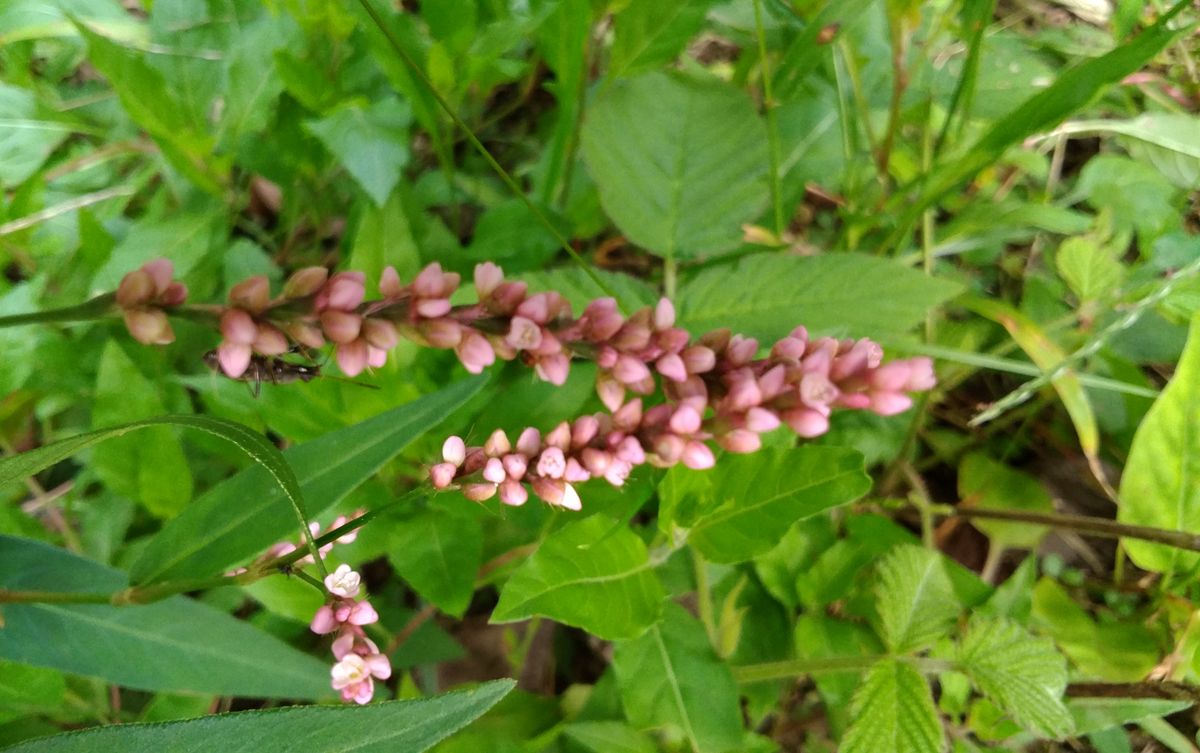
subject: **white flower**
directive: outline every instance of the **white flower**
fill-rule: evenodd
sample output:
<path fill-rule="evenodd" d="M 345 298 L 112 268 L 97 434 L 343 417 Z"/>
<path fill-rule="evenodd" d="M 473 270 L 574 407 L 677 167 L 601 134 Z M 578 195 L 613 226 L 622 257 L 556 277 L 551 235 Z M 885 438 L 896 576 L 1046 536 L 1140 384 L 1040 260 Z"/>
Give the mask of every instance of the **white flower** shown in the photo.
<path fill-rule="evenodd" d="M 360 588 L 360 576 L 347 565 L 343 564 L 337 567 L 335 571 L 325 577 L 324 584 L 330 593 L 343 598 L 353 598 L 358 595 Z"/>

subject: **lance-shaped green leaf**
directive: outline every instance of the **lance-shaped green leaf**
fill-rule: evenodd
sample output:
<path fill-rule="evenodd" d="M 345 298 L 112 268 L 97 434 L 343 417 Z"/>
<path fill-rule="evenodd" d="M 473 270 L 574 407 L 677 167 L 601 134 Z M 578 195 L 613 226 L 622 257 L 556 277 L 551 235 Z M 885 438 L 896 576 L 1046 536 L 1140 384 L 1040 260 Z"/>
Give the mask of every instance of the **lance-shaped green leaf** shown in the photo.
<path fill-rule="evenodd" d="M 465 512 L 442 508 L 429 508 L 402 520 L 396 525 L 389 539 L 388 559 L 396 570 L 421 596 L 437 605 L 444 612 L 453 616 L 461 616 L 470 602 L 482 556 L 482 531 L 478 520 Z"/>
<path fill-rule="evenodd" d="M 813 335 L 866 337 L 901 336 L 923 320 L 928 312 L 963 290 L 957 283 L 926 276 L 897 262 L 859 254 L 829 254 L 811 257 L 797 257 L 773 253 L 752 255 L 733 262 L 708 267 L 682 281 L 678 303 L 680 325 L 698 333 L 724 328 L 759 338 L 766 344 L 780 338 L 801 324 Z"/>
<path fill-rule="evenodd" d="M 692 514 L 688 542 L 711 561 L 726 563 L 745 561 L 771 550 L 796 521 L 860 498 L 870 487 L 870 480 L 864 470 L 863 456 L 855 450 L 833 447 L 804 446 L 793 449 L 768 449 L 753 454 L 727 456 L 711 471 L 693 472 L 700 488 L 689 490 L 699 508 Z M 670 516 L 677 500 L 664 501 L 665 515 Z"/>
<path fill-rule="evenodd" d="M 877 607 L 881 635 L 891 651 L 898 654 L 918 650 L 927 646 L 943 635 L 961 611 L 961 606 L 941 555 L 934 551 L 915 545 L 900 545 L 878 564 Z"/>
<path fill-rule="evenodd" d="M 747 95 L 717 80 L 700 80 L 658 72 L 607 84 L 591 104 L 581 134 L 584 158 L 598 187 L 603 207 L 619 228 L 633 242 L 664 258 L 693 258 L 731 251 L 740 243 L 742 223 L 752 220 L 769 197 L 765 177 L 767 171 L 766 130 Z"/>
<path fill-rule="evenodd" d="M 958 477 L 958 489 L 961 500 L 974 507 L 1025 511 L 1039 513 L 1054 513 L 1053 504 L 1049 494 L 1036 478 L 1011 468 L 1006 464 L 992 459 L 982 453 L 971 453 L 960 462 Z M 1026 523 L 975 520 L 971 523 L 989 536 L 992 546 L 1034 549 L 1047 532 L 1047 528 Z"/>
<path fill-rule="evenodd" d="M 149 542 L 132 569 L 132 579 L 140 584 L 172 578 L 206 577 L 256 556 L 276 541 L 294 536 L 296 523 L 284 495 L 274 487 L 270 475 L 258 468 L 249 468 L 213 488 L 192 503 L 181 515 L 171 521 Z M 282 453 L 297 473 L 305 497 L 311 501 L 311 515 L 320 514 L 366 480 L 416 438 L 434 426 L 476 393 L 486 381 L 472 378 L 359 423 L 327 434 Z"/>
<path fill-rule="evenodd" d="M 1186 347 L 1173 377 L 1149 411 L 1136 432 L 1120 486 L 1118 520 L 1124 523 L 1191 532 L 1200 531 L 1200 315 L 1192 321 Z M 1144 569 L 1162 573 L 1191 570 L 1200 559 L 1200 554 L 1140 540 L 1124 539 L 1123 544 L 1135 564 Z"/>
<path fill-rule="evenodd" d="M 945 749 L 944 732 L 928 684 L 917 670 L 900 660 L 884 659 L 873 666 L 863 685 L 854 697 L 851 712 L 853 721 L 838 749 L 842 753 L 938 753 Z"/>
<path fill-rule="evenodd" d="M 327 664 L 297 650 L 248 623 L 187 597 L 179 596 L 147 605 L 121 606 L 102 604 L 11 603 L 3 606 L 5 626 L 0 632 L 0 658 L 101 678 L 108 682 L 136 689 L 227 695 L 316 699 L 330 695 Z M 0 535 L 0 587 L 13 590 L 115 592 L 129 585 L 124 573 L 40 542 Z"/>
<path fill-rule="evenodd" d="M 979 689 L 1018 723 L 1042 736 L 1060 738 L 1070 733 L 1073 728 L 1072 718 L 1062 700 L 1068 677 L 1065 659 L 1049 639 L 1036 637 L 1012 621 L 977 616 L 972 619 L 958 651 L 958 662 Z"/>
<path fill-rule="evenodd" d="M 6 749 L 6 753 L 89 753 L 102 750 L 130 753 L 159 753 L 163 751 L 221 750 L 225 753 L 257 753 L 274 750 L 302 750 L 306 753 L 421 753 L 483 715 L 511 690 L 515 683 L 508 679 L 486 683 L 472 690 L 454 692 L 423 699 L 376 703 L 364 706 L 304 706 L 215 715 L 175 722 L 108 726 L 31 741 Z"/>
<path fill-rule="evenodd" d="M 515 571 L 505 585 L 491 619 L 496 623 L 512 622 L 540 614 L 581 628 L 604 639 L 612 640 L 636 637 L 656 621 L 661 611 L 664 591 L 653 571 L 644 543 L 623 524 L 602 515 L 594 515 L 584 520 L 568 524 L 548 537 L 520 568 Z"/>
<path fill-rule="evenodd" d="M 737 686 L 727 665 L 720 661 L 712 649 L 703 625 L 679 606 L 673 603 L 668 605 L 663 621 L 652 627 L 637 639 L 619 643 L 615 646 L 613 662 L 626 715 L 633 724 L 641 728 L 675 727 L 682 733 L 694 753 L 717 753 L 739 749 L 742 741 L 742 729 Z"/>

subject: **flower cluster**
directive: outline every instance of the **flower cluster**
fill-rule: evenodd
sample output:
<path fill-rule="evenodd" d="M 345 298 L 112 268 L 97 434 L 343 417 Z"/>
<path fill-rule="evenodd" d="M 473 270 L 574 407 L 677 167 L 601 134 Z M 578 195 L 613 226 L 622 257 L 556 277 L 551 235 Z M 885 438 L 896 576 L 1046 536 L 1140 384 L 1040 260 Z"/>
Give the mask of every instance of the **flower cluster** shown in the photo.
<path fill-rule="evenodd" d="M 256 560 L 256 564 L 262 564 L 290 554 L 306 546 L 305 541 L 282 541 L 273 545 L 262 555 Z M 358 533 L 357 528 L 317 549 L 322 559 L 328 557 L 335 544 L 349 544 L 356 540 Z M 324 532 L 328 533 L 365 514 L 365 510 L 359 509 L 348 516 L 340 515 L 331 522 Z M 309 523 L 308 528 L 309 532 L 315 540 L 323 534 L 319 522 L 314 521 Z M 314 559 L 310 553 L 293 562 L 293 566 L 298 567 L 314 564 Z M 225 573 L 230 576 L 235 576 L 247 572 L 248 568 L 240 567 Z"/>
<path fill-rule="evenodd" d="M 339 691 L 343 700 L 365 705 L 373 698 L 375 679 L 385 680 L 391 676 L 391 662 L 365 634 L 363 626 L 378 621 L 378 614 L 365 598 L 358 599 L 361 590 L 359 574 L 343 563 L 323 580 L 325 587 L 332 597 L 331 601 L 319 608 L 310 625 L 312 631 L 320 635 L 336 634 L 331 648 L 336 661 L 331 670 L 331 682 L 333 689 Z"/>
<path fill-rule="evenodd" d="M 174 341 L 174 334 L 165 310 L 183 304 L 188 294 L 187 286 L 173 279 L 173 265 L 168 259 L 155 259 L 123 277 L 116 292 L 115 297 L 127 327 L 133 337 L 144 344 L 168 344 Z"/>
<path fill-rule="evenodd" d="M 661 365 L 664 354 L 658 356 L 657 370 L 669 379 L 663 384 L 667 401 L 647 408 L 640 397 L 623 404 L 611 414 L 600 413 L 560 424 L 544 437 L 533 427 L 522 431 L 514 446 L 501 430 L 492 434 L 482 447 L 468 447 L 460 437 L 450 437 L 443 445 L 443 461 L 430 468 L 431 485 L 441 490 L 458 484 L 467 498 L 480 502 L 498 494 L 504 504 L 519 506 L 529 499 L 525 484 L 549 504 L 577 511 L 582 504 L 572 484 L 600 476 L 617 487 L 624 483 L 634 467 L 647 462 L 664 468 L 680 463 L 692 469 L 706 469 L 716 462 L 708 439 L 730 452 L 747 453 L 761 448 L 761 434 L 785 425 L 804 438 L 826 433 L 833 408 L 863 409 L 887 416 L 906 410 L 913 403 L 907 393 L 932 389 L 935 379 L 930 359 L 916 358 L 882 364 L 882 349 L 870 340 L 809 339 L 801 326 L 773 346 L 766 358 L 756 359 L 757 341 L 723 332 L 707 334 L 698 345 L 678 349 L 680 364 Z M 655 333 L 671 332 L 669 310 L 661 303 L 655 313 Z M 642 389 L 631 373 L 618 376 L 615 365 L 612 377 L 626 387 Z"/>

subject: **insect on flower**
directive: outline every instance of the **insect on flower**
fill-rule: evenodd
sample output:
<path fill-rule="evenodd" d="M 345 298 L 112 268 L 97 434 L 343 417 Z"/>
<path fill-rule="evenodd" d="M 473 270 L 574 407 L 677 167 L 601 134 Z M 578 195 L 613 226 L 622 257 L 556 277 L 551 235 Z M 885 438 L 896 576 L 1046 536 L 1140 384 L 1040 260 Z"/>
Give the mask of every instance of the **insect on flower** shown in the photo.
<path fill-rule="evenodd" d="M 308 382 L 322 376 L 321 364 L 310 358 L 305 350 L 293 349 L 292 353 L 298 353 L 307 359 L 306 361 L 292 361 L 279 356 L 252 355 L 247 369 L 238 377 L 229 377 L 222 371 L 217 350 L 211 350 L 204 354 L 203 359 L 206 365 L 216 373 L 248 384 L 254 397 L 259 397 L 262 383 L 280 385 L 301 382 Z M 377 386 L 325 374 L 326 379 L 334 379 L 370 389 L 379 389 Z"/>

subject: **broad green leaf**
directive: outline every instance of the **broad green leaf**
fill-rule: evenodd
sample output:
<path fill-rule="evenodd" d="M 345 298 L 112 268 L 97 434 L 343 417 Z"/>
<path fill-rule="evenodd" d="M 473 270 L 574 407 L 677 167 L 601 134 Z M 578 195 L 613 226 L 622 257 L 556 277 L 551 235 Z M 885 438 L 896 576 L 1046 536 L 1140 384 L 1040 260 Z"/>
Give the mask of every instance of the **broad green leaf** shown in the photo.
<path fill-rule="evenodd" d="M 42 111 L 33 93 L 17 87 L 0 84 L 0 185 L 12 187 L 22 183 L 40 167 L 50 155 L 72 132 L 72 126 L 58 117 Z"/>
<path fill-rule="evenodd" d="M 654 573 L 644 543 L 622 523 L 602 515 L 594 515 L 581 521 L 569 523 L 546 538 L 535 553 L 514 572 L 504 586 L 490 621 L 495 623 L 514 622 L 536 615 L 543 615 L 563 623 L 579 627 L 605 640 L 634 638 L 657 620 L 662 610 L 663 589 Z"/>
<path fill-rule="evenodd" d="M 409 107 L 396 98 L 381 99 L 369 107 L 347 103 L 318 120 L 306 122 L 305 128 L 320 140 L 341 163 L 377 206 L 382 207 L 400 179 L 402 170 L 409 160 L 408 129 L 411 119 Z"/>
<path fill-rule="evenodd" d="M 474 590 L 475 577 L 481 563 L 483 538 L 479 521 L 467 513 L 444 507 L 430 507 L 398 522 L 389 540 L 388 559 L 399 575 L 423 597 L 451 616 L 461 616 L 469 604 Z"/>
<path fill-rule="evenodd" d="M 365 273 L 367 280 L 378 281 L 385 266 L 392 266 L 396 268 L 401 279 L 408 280 L 415 278 L 421 267 L 418 245 L 405 203 L 406 192 L 403 188 L 392 193 L 383 207 L 364 206 L 354 238 L 354 242 L 348 267 Z"/>
<path fill-rule="evenodd" d="M 976 616 L 972 618 L 958 651 L 958 662 L 982 693 L 1023 726 L 1043 737 L 1060 738 L 1072 732 L 1074 723 L 1062 700 L 1068 679 L 1066 661 L 1049 639 L 1035 637 L 1015 623 L 1007 620 Z"/>
<path fill-rule="evenodd" d="M 370 704 L 366 706 L 304 706 L 239 712 L 173 722 L 106 726 L 32 741 L 6 749 L 6 753 L 91 753 L 102 750 L 130 753 L 159 753 L 166 751 L 220 750 L 226 753 L 261 753 L 265 751 L 304 749 L 305 753 L 421 753 L 483 715 L 509 692 L 516 683 L 507 679 L 486 683 L 471 690 L 452 692 L 428 698 Z"/>
<path fill-rule="evenodd" d="M 711 561 L 725 563 L 741 562 L 770 551 L 797 521 L 855 500 L 868 491 L 871 483 L 864 470 L 862 454 L 850 449 L 807 445 L 792 449 L 765 449 L 754 454 L 726 456 L 710 471 L 687 473 L 696 475 L 699 486 L 687 492 L 698 507 L 683 525 L 689 526 L 688 542 Z M 669 498 L 662 503 L 668 524 L 681 522 L 670 520 L 676 504 Z"/>
<path fill-rule="evenodd" d="M 281 77 L 265 73 L 272 70 L 275 50 L 286 46 L 293 39 L 292 26 L 278 17 L 266 15 L 251 24 L 238 29 L 229 49 L 224 89 L 222 93 L 223 111 L 217 135 L 218 143 L 236 149 L 240 142 L 267 127 L 276 101 L 285 86 Z"/>
<path fill-rule="evenodd" d="M 0 488 L 35 474 L 89 447 L 138 430 L 156 427 L 175 426 L 197 430 L 212 434 L 235 445 L 259 464 L 255 468 L 263 474 L 264 486 L 270 486 L 280 497 L 281 504 L 293 521 L 298 523 L 297 517 L 306 518 L 302 490 L 294 472 L 280 451 L 266 438 L 237 423 L 208 416 L 173 415 L 153 418 L 111 427 L 65 439 L 24 453 L 0 459 Z"/>
<path fill-rule="evenodd" d="M 901 225 L 906 227 L 926 209 L 981 170 L 1001 159 L 1006 150 L 1032 135 L 1047 131 L 1075 112 L 1082 109 L 1109 86 L 1138 70 L 1187 29 L 1187 24 L 1175 24 L 1174 19 L 1188 4 L 1187 0 L 1181 0 L 1159 17 L 1157 22 L 1127 43 L 1119 45 L 1104 55 L 1090 59 L 1066 70 L 1049 86 L 1029 98 L 1016 109 L 998 121 L 965 151 L 961 157 L 938 168 L 924 182 L 915 198 L 911 192 L 898 192 L 888 207 L 893 210 L 907 210 Z"/>
<path fill-rule="evenodd" d="M 1127 142 L 1130 151 L 1134 158 L 1150 164 L 1177 187 L 1187 190 L 1200 190 L 1200 118 L 1192 114 L 1155 112 L 1145 114 L 1131 121 L 1125 134 L 1130 137 Z"/>
<path fill-rule="evenodd" d="M 1118 516 L 1119 522 L 1190 532 L 1200 531 L 1200 315 L 1192 319 L 1187 345 L 1171 380 L 1144 418 L 1135 435 L 1120 485 Z M 1143 569 L 1161 573 L 1191 571 L 1200 560 L 1200 553 L 1185 551 L 1164 545 L 1124 538 L 1122 543 L 1133 562 Z"/>
<path fill-rule="evenodd" d="M 634 729 L 625 723 L 616 721 L 593 721 L 572 723 L 564 727 L 564 735 L 593 753 L 654 753 L 658 750 L 653 741 L 647 734 Z"/>
<path fill-rule="evenodd" d="M 1139 721 L 1148 717 L 1163 717 L 1185 709 L 1193 705 L 1191 701 L 1153 698 L 1071 698 L 1066 700 L 1066 706 L 1074 720 L 1074 735 L 1078 736 Z"/>
<path fill-rule="evenodd" d="M 156 517 L 169 518 L 179 513 L 190 501 L 193 489 L 192 475 L 179 439 L 168 426 L 152 428 L 131 436 L 115 437 L 94 448 L 91 466 L 107 487 L 117 493 L 139 502 Z M 101 354 L 92 410 L 92 427 L 97 429 L 161 415 L 167 412 L 156 386 L 144 376 L 117 341 L 109 340 Z"/>
<path fill-rule="evenodd" d="M 147 39 L 145 24 L 112 0 L 59 0 L 53 4 L 40 0 L 6 0 L 0 7 L 0 47 L 13 42 L 61 37 L 76 37 L 79 31 L 67 14 L 110 37 L 131 42 L 145 43 Z"/>
<path fill-rule="evenodd" d="M 851 712 L 854 719 L 838 749 L 842 753 L 938 753 L 945 750 L 944 732 L 927 682 L 917 670 L 900 660 L 886 658 L 873 666 L 860 690 L 855 694 Z"/>
<path fill-rule="evenodd" d="M 1064 240 L 1054 259 L 1059 273 L 1082 303 L 1103 298 L 1118 288 L 1124 276 L 1124 268 L 1109 249 L 1103 247 L 1092 238 L 1078 237 Z"/>
<path fill-rule="evenodd" d="M 667 605 L 663 621 L 655 625 L 637 639 L 618 643 L 614 648 L 613 662 L 627 719 L 640 728 L 674 727 L 682 733 L 693 753 L 716 753 L 740 749 L 742 727 L 737 688 L 730 670 L 714 653 L 702 624 L 675 603 Z"/>
<path fill-rule="evenodd" d="M 982 453 L 971 453 L 960 462 L 958 477 L 958 491 L 961 501 L 972 507 L 1045 513 L 1054 513 L 1053 503 L 1049 494 L 1036 479 Z M 989 536 L 992 546 L 1035 549 L 1048 530 L 1044 527 L 1031 524 L 974 519 L 971 524 Z"/>
<path fill-rule="evenodd" d="M 714 4 L 714 0 L 657 0 L 653 2 L 635 2 L 627 4 L 613 19 L 613 39 L 609 61 L 609 75 L 614 78 L 633 75 L 658 68 L 674 61 L 691 39 L 697 35 L 703 25 L 707 11 Z"/>
<path fill-rule="evenodd" d="M 590 107 L 582 131 L 583 154 L 607 213 L 630 240 L 664 258 L 696 258 L 735 250 L 742 236 L 741 224 L 753 219 L 767 199 L 767 159 L 765 127 L 745 93 L 718 81 L 692 79 L 677 74 L 651 73 L 633 79 L 610 82 L 602 89 Z"/>
<path fill-rule="evenodd" d="M 926 276 L 891 260 L 857 254 L 829 254 L 812 257 L 798 257 L 775 254 L 756 254 L 731 263 L 711 266 L 682 281 L 678 302 L 680 325 L 698 333 L 724 328 L 759 338 L 765 345 L 785 335 L 798 325 L 804 325 L 812 335 L 848 336 L 877 338 L 902 335 L 921 322 L 930 310 L 962 291 L 957 283 Z"/>
<path fill-rule="evenodd" d="M 0 660 L 0 724 L 15 718 L 36 714 L 48 714 L 53 715 L 61 713 L 66 691 L 66 679 L 61 673 L 50 669 Z"/>
<path fill-rule="evenodd" d="M 137 584 L 175 578 L 210 576 L 252 558 L 277 541 L 294 537 L 297 523 L 286 498 L 265 471 L 252 467 L 214 487 L 193 502 L 181 515 L 169 522 L 149 542 L 132 568 L 131 577 Z M 319 515 L 362 483 L 421 434 L 434 427 L 477 392 L 485 384 L 485 379 L 467 379 L 443 390 L 285 451 L 282 455 L 297 472 L 300 489 L 313 506 L 309 515 Z"/>
<path fill-rule="evenodd" d="M 1003 326 L 1031 360 L 1044 372 L 1057 368 L 1066 357 L 1066 353 L 1055 343 L 1035 321 L 1002 301 L 971 296 L 963 302 L 969 309 Z M 1101 483 L 1107 482 L 1099 462 L 1099 431 L 1094 412 L 1077 373 L 1074 369 L 1067 369 L 1050 381 L 1072 420 L 1083 452 L 1094 474 Z"/>
<path fill-rule="evenodd" d="M 102 678 L 108 682 L 136 689 L 246 696 L 314 699 L 329 696 L 328 665 L 289 646 L 248 623 L 181 595 L 147 605 L 69 604 L 37 603 L 4 605 L 5 628 L 0 631 L 0 658 Z M 113 593 L 128 586 L 126 574 L 43 543 L 0 535 L 0 587 L 15 590 L 79 591 L 91 593 Z"/>
<path fill-rule="evenodd" d="M 1139 234 L 1139 240 L 1149 246 L 1152 241 L 1172 230 L 1181 230 L 1180 192 L 1173 186 L 1153 167 L 1122 155 L 1102 154 L 1088 161 L 1081 171 L 1075 190 L 1087 199 L 1088 204 L 1097 209 L 1107 211 L 1116 230 L 1135 231 Z"/>
<path fill-rule="evenodd" d="M 878 564 L 877 606 L 880 623 L 880 634 L 893 653 L 904 653 L 922 649 L 944 635 L 962 610 L 942 557 L 938 552 L 914 545 L 900 545 Z"/>

